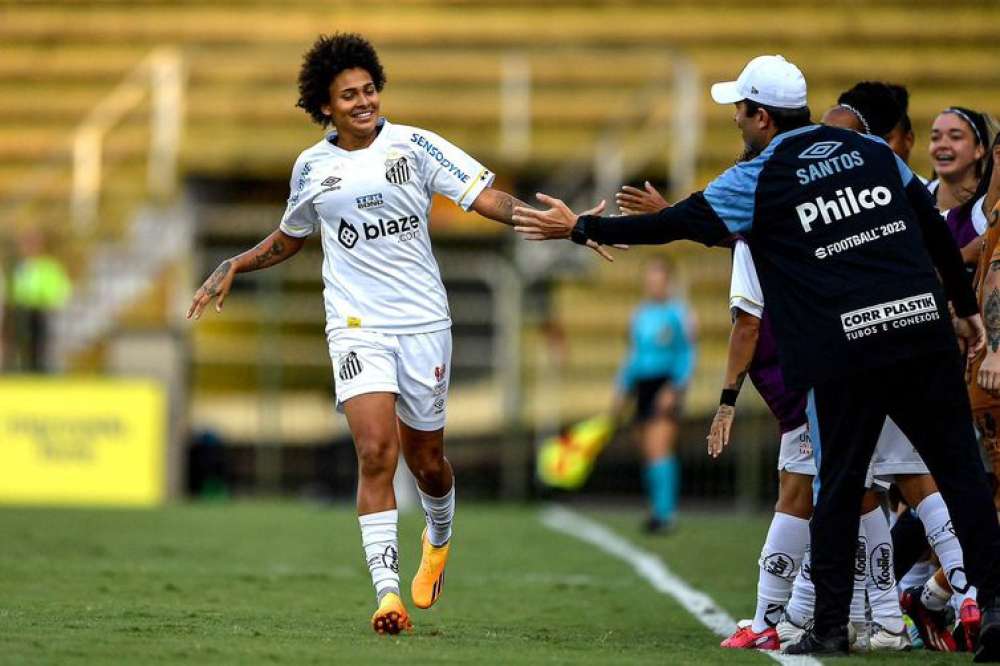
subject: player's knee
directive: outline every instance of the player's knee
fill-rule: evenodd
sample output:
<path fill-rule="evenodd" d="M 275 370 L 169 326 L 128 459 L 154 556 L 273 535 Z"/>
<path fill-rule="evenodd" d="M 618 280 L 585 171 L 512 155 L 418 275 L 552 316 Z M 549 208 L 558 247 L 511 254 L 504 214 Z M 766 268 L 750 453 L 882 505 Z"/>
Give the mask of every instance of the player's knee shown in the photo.
<path fill-rule="evenodd" d="M 440 455 L 421 455 L 411 470 L 418 481 L 425 484 L 437 482 L 444 473 L 446 462 L 444 457 Z"/>
<path fill-rule="evenodd" d="M 775 511 L 808 520 L 811 516 L 813 511 L 812 500 L 812 477 L 803 474 L 787 473 L 783 472 L 780 479 L 778 500 L 775 505 Z"/>
<path fill-rule="evenodd" d="M 380 435 L 364 436 L 356 438 L 358 451 L 359 469 L 361 475 L 369 478 L 383 476 L 392 476 L 395 471 L 396 460 L 398 452 L 396 442 L 392 436 Z"/>

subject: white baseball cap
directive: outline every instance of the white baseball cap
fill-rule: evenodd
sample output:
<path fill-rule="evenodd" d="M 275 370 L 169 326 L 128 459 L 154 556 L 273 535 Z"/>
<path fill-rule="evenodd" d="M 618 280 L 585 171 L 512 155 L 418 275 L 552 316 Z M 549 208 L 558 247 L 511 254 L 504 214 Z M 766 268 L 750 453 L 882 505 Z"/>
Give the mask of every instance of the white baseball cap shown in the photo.
<path fill-rule="evenodd" d="M 763 105 L 785 109 L 798 109 L 807 106 L 807 88 L 805 79 L 800 69 L 779 55 L 763 55 L 755 58 L 746 65 L 736 81 L 720 82 L 712 85 L 711 94 L 714 101 L 720 104 L 731 104 L 748 99 Z"/>

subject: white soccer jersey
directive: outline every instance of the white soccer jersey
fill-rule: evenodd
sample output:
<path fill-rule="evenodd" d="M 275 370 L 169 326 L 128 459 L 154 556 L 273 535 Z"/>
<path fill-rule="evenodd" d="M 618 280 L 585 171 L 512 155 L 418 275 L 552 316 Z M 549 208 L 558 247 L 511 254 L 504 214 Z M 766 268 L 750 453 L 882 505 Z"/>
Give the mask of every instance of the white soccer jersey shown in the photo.
<path fill-rule="evenodd" d="M 467 210 L 482 191 L 493 183 L 494 175 L 470 156 L 432 132 L 380 120 L 381 131 L 369 148 L 347 152 L 333 144 L 334 132 L 302 153 L 296 162 L 291 176 L 291 195 L 279 229 L 290 236 L 305 237 L 320 229 L 324 255 L 322 272 L 328 332 L 344 328 L 363 328 L 395 334 L 425 333 L 448 328 L 451 323 L 447 299 L 428 233 L 429 212 L 433 193 L 440 193 Z"/>
<path fill-rule="evenodd" d="M 758 318 L 762 316 L 764 305 L 764 299 L 750 251 L 745 241 L 738 240 L 734 248 L 730 295 L 730 310 L 735 320 L 736 310 L 741 310 Z"/>

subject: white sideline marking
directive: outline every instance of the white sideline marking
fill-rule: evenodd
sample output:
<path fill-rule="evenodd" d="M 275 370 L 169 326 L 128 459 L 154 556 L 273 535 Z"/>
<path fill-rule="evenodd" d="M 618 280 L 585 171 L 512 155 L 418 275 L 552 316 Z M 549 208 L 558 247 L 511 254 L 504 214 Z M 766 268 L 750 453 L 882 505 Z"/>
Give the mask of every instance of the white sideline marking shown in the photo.
<path fill-rule="evenodd" d="M 564 507 L 554 506 L 542 510 L 540 520 L 546 527 L 589 543 L 631 565 L 635 572 L 658 591 L 673 598 L 701 623 L 719 636 L 726 638 L 735 630 L 736 622 L 707 595 L 693 588 L 669 569 L 658 556 L 637 547 L 604 526 Z M 821 662 L 812 657 L 787 655 L 773 651 L 759 651 L 767 656 L 782 664 L 798 666 L 820 666 Z"/>

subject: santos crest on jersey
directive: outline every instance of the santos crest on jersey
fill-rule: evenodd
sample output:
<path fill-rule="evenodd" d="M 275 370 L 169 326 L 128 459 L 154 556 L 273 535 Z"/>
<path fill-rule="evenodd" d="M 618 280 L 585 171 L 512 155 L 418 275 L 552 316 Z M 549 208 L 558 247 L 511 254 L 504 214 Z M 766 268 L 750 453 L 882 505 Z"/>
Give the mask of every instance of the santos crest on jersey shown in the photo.
<path fill-rule="evenodd" d="M 332 133 L 300 155 L 291 174 L 291 194 L 280 227 L 289 236 L 304 237 L 320 229 L 324 253 L 323 272 L 327 330 L 358 327 L 400 334 L 430 332 L 451 326 L 446 296 L 427 229 L 432 194 L 440 193 L 467 210 L 482 191 L 493 183 L 493 174 L 463 151 L 431 132 L 417 128 L 392 124 L 382 118 L 377 138 L 366 150 L 346 151 L 334 145 L 336 133 Z"/>

